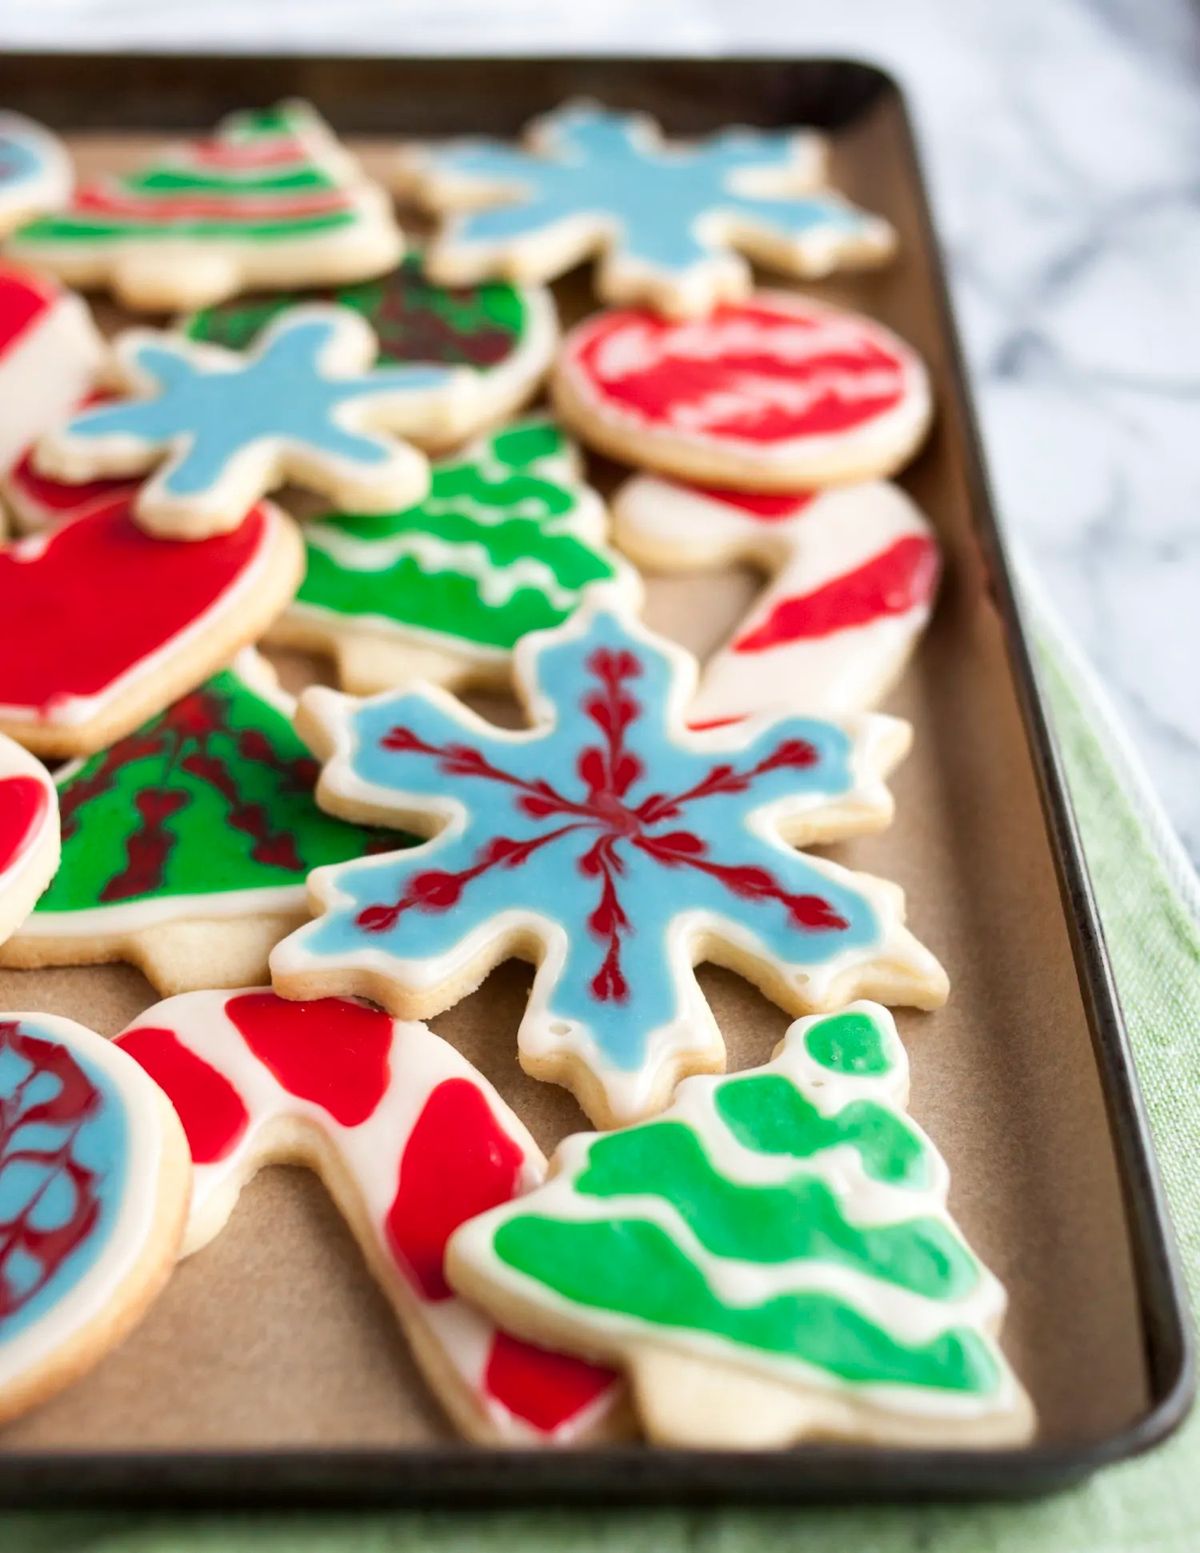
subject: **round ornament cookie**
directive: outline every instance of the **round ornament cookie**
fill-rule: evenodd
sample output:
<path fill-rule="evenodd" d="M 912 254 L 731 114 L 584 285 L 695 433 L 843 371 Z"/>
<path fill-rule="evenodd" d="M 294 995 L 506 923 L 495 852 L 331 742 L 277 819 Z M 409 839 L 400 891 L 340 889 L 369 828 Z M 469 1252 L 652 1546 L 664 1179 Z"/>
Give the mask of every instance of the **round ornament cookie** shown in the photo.
<path fill-rule="evenodd" d="M 305 880 L 310 868 L 361 856 L 396 843 L 320 812 L 312 792 L 319 771 L 292 728 L 293 701 L 279 690 L 269 666 L 248 648 L 233 663 L 109 748 L 57 773 L 63 852 L 62 868 L 19 931 L 0 950 L 0 964 L 21 967 L 132 962 L 161 992 L 172 993 L 204 987 L 251 985 L 264 978 L 269 947 L 306 917 Z"/>
<path fill-rule="evenodd" d="M 183 1255 L 198 1252 L 219 1234 L 258 1168 L 274 1163 L 308 1166 L 320 1176 L 358 1243 L 434 1393 L 467 1438 L 507 1445 L 564 1445 L 623 1432 L 622 1389 L 611 1372 L 511 1337 L 452 1293 L 443 1271 L 445 1241 L 461 1222 L 534 1186 L 544 1177 L 545 1159 L 520 1121 L 488 1082 L 455 1049 L 419 1024 L 403 1024 L 364 1004 L 338 998 L 300 1004 L 259 988 L 234 995 L 206 990 L 168 999 L 141 1014 L 115 1041 L 153 1077 L 179 1111 L 192 1153 L 194 1184 Z"/>
<path fill-rule="evenodd" d="M 65 421 L 90 388 L 105 356 L 104 344 L 82 299 L 60 287 L 54 279 L 0 262 L 0 477 L 14 466 L 38 436 Z"/>
<path fill-rule="evenodd" d="M 183 1130 L 168 1100 L 131 1057 L 92 1031 L 68 1019 L 41 1013 L 0 1014 L 0 1424 L 35 1406 L 87 1372 L 129 1332 L 166 1281 L 177 1257 L 188 1204 L 191 1166 Z"/>
<path fill-rule="evenodd" d="M 189 316 L 180 325 L 189 338 L 238 351 L 246 350 L 279 313 L 296 304 L 317 302 L 347 307 L 363 316 L 378 340 L 377 367 L 420 362 L 469 370 L 473 376 L 473 431 L 513 414 L 536 392 L 550 366 L 559 335 L 557 317 L 550 293 L 541 286 L 520 287 L 497 281 L 462 287 L 443 287 L 427 278 L 419 255 L 410 253 L 394 270 L 376 280 L 297 293 L 244 295 Z M 457 441 L 461 432 L 446 440 Z"/>
<path fill-rule="evenodd" d="M 727 641 L 706 661 L 689 715 L 691 726 L 713 725 L 774 707 L 819 716 L 841 716 L 872 708 L 900 674 L 928 620 L 941 566 L 933 529 L 914 504 L 897 486 L 877 481 L 789 496 L 695 487 L 645 474 L 627 480 L 613 498 L 614 536 L 622 549 L 643 567 L 666 572 L 695 572 L 748 561 L 766 570 L 772 579 Z"/>
<path fill-rule="evenodd" d="M 357 694 L 368 694 L 421 679 L 453 687 L 509 684 L 513 646 L 528 632 L 557 625 L 589 597 L 602 590 L 636 604 L 641 595 L 637 577 L 605 543 L 606 520 L 599 496 L 582 482 L 576 451 L 552 420 L 532 419 L 508 426 L 433 468 L 431 493 L 418 505 L 392 515 L 373 516 L 332 513 L 304 526 L 307 572 L 295 601 L 271 628 L 270 640 L 331 653 L 343 687 Z"/>
<path fill-rule="evenodd" d="M 0 734 L 0 944 L 10 936 L 26 918 L 53 877 L 60 859 L 60 828 L 56 787 L 45 767 L 19 745 Z"/>
<path fill-rule="evenodd" d="M 982 1447 L 1025 1443 L 1035 1431 L 1034 1409 L 996 1341 L 1006 1304 L 1003 1288 L 974 1253 L 946 1208 L 948 1171 L 934 1145 L 907 1115 L 908 1064 L 891 1016 L 874 1003 L 794 1023 L 769 1064 L 731 1077 L 687 1079 L 659 1118 L 613 1134 L 572 1136 L 561 1145 L 547 1183 L 466 1223 L 449 1241 L 451 1284 L 498 1320 L 536 1340 L 616 1364 L 628 1372 L 644 1432 L 658 1444 L 701 1449 L 770 1449 L 828 1438 L 904 1447 Z"/>
<path fill-rule="evenodd" d="M 316 919 L 280 943 L 271 956 L 272 981 L 286 997 L 363 994 L 405 1019 L 435 1014 L 475 989 L 495 964 L 519 956 L 539 966 L 517 1040 L 521 1064 L 532 1076 L 568 1086 L 597 1126 L 616 1126 L 656 1112 L 689 1071 L 721 1071 L 725 1045 L 693 972 L 696 962 L 715 961 L 738 971 L 791 1012 L 822 1010 L 861 993 L 928 1009 L 945 1000 L 947 979 L 936 959 L 903 927 L 903 897 L 895 886 L 795 850 L 881 829 L 892 815 L 884 778 L 908 747 L 908 725 L 871 714 L 843 724 L 796 717 L 760 717 L 708 732 L 689 731 L 683 721 L 695 687 L 696 661 L 625 615 L 589 603 L 560 628 L 525 637 L 516 649 L 515 681 L 533 726 L 515 731 L 491 725 L 435 686 L 359 700 L 319 687 L 302 696 L 296 727 L 324 764 L 317 800 L 333 813 L 417 832 L 432 839 L 408 850 L 314 871 L 308 883 Z"/>
<path fill-rule="evenodd" d="M 596 291 L 609 302 L 642 303 L 672 317 L 702 316 L 720 301 L 743 297 L 752 285 L 747 256 L 799 277 L 823 276 L 839 268 L 878 264 L 890 256 L 896 239 L 888 222 L 858 210 L 826 186 L 826 144 L 817 133 L 735 127 L 693 143 L 665 142 L 656 123 L 645 115 L 613 112 L 587 100 L 566 103 L 529 126 L 525 150 L 494 140 L 459 140 L 440 146 L 406 149 L 397 161 L 397 183 L 449 218 L 429 251 L 430 273 L 447 282 L 475 281 L 500 274 L 521 280 L 554 279 L 589 257 L 600 259 Z"/>
<path fill-rule="evenodd" d="M 70 160 L 61 141 L 45 127 L 18 113 L 0 110 L 0 239 L 33 216 L 54 210 L 66 202 L 70 194 L 73 178 Z"/>
<path fill-rule="evenodd" d="M 694 321 L 672 322 L 643 311 L 608 311 L 587 318 L 566 335 L 551 383 L 558 411 L 584 442 L 617 459 L 691 482 L 752 491 L 792 492 L 816 486 L 891 475 L 910 459 L 923 441 L 932 415 L 928 374 L 917 354 L 890 330 L 868 318 L 795 294 L 763 291 Z"/>
<path fill-rule="evenodd" d="M 221 122 L 213 135 L 165 148 L 157 159 L 136 171 L 98 178 L 79 187 L 65 209 L 42 216 L 17 229 L 8 245 L 12 255 L 85 289 L 108 287 L 122 304 L 133 309 L 172 311 L 206 306 L 251 287 L 288 288 L 351 282 L 386 272 L 397 263 L 404 246 L 386 194 L 371 183 L 310 106 L 293 100 L 268 109 L 233 114 Z"/>
<path fill-rule="evenodd" d="M 21 649 L 0 655 L 0 731 L 44 756 L 86 755 L 121 738 L 202 680 L 247 642 L 257 639 L 295 593 L 303 565 L 303 550 L 296 526 L 273 504 L 259 503 L 233 532 L 194 544 L 149 537 L 131 518 L 128 499 L 117 495 L 109 504 L 45 534 L 31 535 L 0 548 L 0 605 L 10 637 Z"/>
<path fill-rule="evenodd" d="M 434 444 L 457 437 L 477 423 L 474 376 L 469 370 L 416 362 L 376 368 L 377 341 L 362 315 L 350 308 L 306 303 L 278 314 L 244 355 L 180 335 L 143 329 L 127 331 L 113 343 L 109 377 L 134 397 L 92 406 L 37 441 L 33 463 L 38 472 L 74 482 L 100 477 L 150 475 L 133 497 L 133 512 L 146 530 L 170 538 L 200 539 L 235 528 L 254 501 L 288 480 L 313 488 L 347 506 L 381 513 L 423 498 L 429 487 L 428 460 L 409 441 Z"/>

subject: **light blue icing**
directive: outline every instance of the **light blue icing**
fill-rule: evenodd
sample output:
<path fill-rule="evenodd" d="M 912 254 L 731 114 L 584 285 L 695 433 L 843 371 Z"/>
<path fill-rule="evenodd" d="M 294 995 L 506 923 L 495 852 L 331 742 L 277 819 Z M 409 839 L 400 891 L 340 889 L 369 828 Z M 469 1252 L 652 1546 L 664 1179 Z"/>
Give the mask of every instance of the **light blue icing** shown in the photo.
<path fill-rule="evenodd" d="M 45 169 L 47 159 L 39 147 L 20 135 L 0 128 L 0 190 L 7 192 L 37 179 Z"/>
<path fill-rule="evenodd" d="M 797 794 L 838 795 L 852 788 L 850 740 L 838 727 L 821 721 L 787 716 L 762 730 L 733 751 L 714 756 L 668 731 L 665 714 L 673 666 L 666 654 L 628 633 L 618 616 L 597 614 L 583 637 L 549 638 L 536 663 L 540 690 L 556 707 L 552 728 L 516 742 L 486 732 L 420 691 L 362 701 L 351 716 L 353 772 L 370 783 L 403 792 L 408 807 L 434 806 L 450 794 L 470 813 L 462 835 L 438 837 L 415 850 L 336 866 L 326 871 L 354 904 L 335 908 L 295 935 L 307 952 L 333 964 L 369 947 L 404 959 L 442 955 L 498 912 L 520 908 L 561 921 L 569 936 L 566 960 L 549 999 L 548 1018 L 579 1022 L 589 1030 L 610 1063 L 633 1070 L 644 1060 L 647 1038 L 679 1013 L 679 985 L 664 951 L 668 926 L 681 910 L 703 909 L 756 938 L 763 948 L 796 970 L 877 942 L 881 931 L 874 910 L 860 891 L 819 874 L 802 855 L 751 830 L 747 819 L 763 806 Z M 621 688 L 638 705 L 622 742 L 641 767 L 622 798 L 602 799 L 588 811 L 589 786 L 580 760 L 605 760 L 603 735 L 587 706 L 601 688 L 593 656 L 601 649 L 633 655 L 639 673 Z M 845 920 L 846 927 L 816 930 L 798 925 L 781 902 L 754 888 L 739 891 L 698 865 L 657 860 L 629 832 L 655 842 L 687 831 L 702 847 L 694 862 L 757 868 L 788 895 L 820 896 Z M 820 757 L 809 767 L 783 766 L 754 775 L 740 791 L 684 798 L 677 813 L 639 823 L 631 815 L 653 795 L 684 795 L 722 764 L 747 774 L 788 741 L 806 741 Z M 607 941 L 593 915 L 602 902 L 604 877 L 588 870 L 587 853 L 607 835 L 613 888 L 629 922 L 620 939 L 620 965 L 628 989 L 625 997 L 598 997 L 592 983 L 604 961 Z M 402 898 L 411 881 L 434 872 L 457 874 L 473 871 L 448 909 L 408 908 L 385 931 L 368 931 L 355 921 L 360 909 Z M 470 746 L 508 780 L 448 772 L 445 758 L 384 747 L 383 738 L 400 727 L 431 746 Z M 562 833 L 517 866 L 478 867 L 490 841 L 500 837 L 519 842 Z M 532 814 L 522 805 L 541 781 L 583 812 Z"/>
<path fill-rule="evenodd" d="M 320 360 L 336 329 L 336 312 L 330 307 L 327 317 L 283 315 L 268 331 L 256 351 L 242 359 L 233 370 L 214 370 L 197 360 L 195 344 L 164 336 L 135 350 L 135 364 L 154 379 L 159 391 L 151 398 L 124 401 L 82 412 L 68 425 L 69 436 L 84 439 L 123 433 L 162 449 L 175 437 L 188 437 L 188 449 L 166 476 L 165 491 L 177 497 L 199 497 L 217 485 L 230 461 L 264 439 L 285 439 L 294 446 L 351 460 L 368 469 L 386 462 L 392 446 L 387 439 L 349 429 L 339 422 L 337 411 L 345 405 L 398 391 L 422 394 L 444 388 L 453 378 L 450 370 L 421 362 L 378 368 L 356 376 L 330 377 L 321 371 Z"/>
<path fill-rule="evenodd" d="M 21 1120 L 33 1107 L 55 1101 L 63 1087 L 59 1077 L 15 1048 L 12 1022 L 0 1023 L 0 1117 L 6 1118 L 6 1128 L 0 1128 L 0 1346 L 13 1341 L 56 1306 L 87 1277 L 113 1236 L 127 1184 L 129 1137 L 126 1103 L 107 1072 L 30 1019 L 19 1025 L 19 1036 L 45 1040 L 69 1057 L 97 1094 L 87 1107 L 64 1119 Z M 42 1261 L 15 1242 L 15 1226 L 20 1221 L 44 1234 L 71 1222 L 83 1188 L 95 1203 L 85 1232 L 38 1289 Z M 70 1162 L 70 1168 L 52 1168 L 46 1156 Z"/>
<path fill-rule="evenodd" d="M 505 143 L 484 140 L 460 142 L 430 154 L 431 170 L 497 182 L 506 203 L 464 214 L 454 228 L 454 242 L 492 244 L 527 238 L 571 216 L 601 213 L 613 221 L 615 249 L 624 257 L 678 276 L 712 256 L 716 244 L 703 238 L 701 217 L 711 213 L 734 216 L 769 232 L 793 238 L 822 229 L 847 235 L 863 230 L 870 219 L 844 202 L 821 193 L 768 199 L 739 191 L 734 176 L 739 171 L 784 169 L 795 159 L 790 133 L 744 130 L 725 131 L 696 146 L 648 149 L 637 142 L 636 119 L 597 108 L 575 107 L 550 116 L 552 130 L 546 155 L 530 155 Z"/>

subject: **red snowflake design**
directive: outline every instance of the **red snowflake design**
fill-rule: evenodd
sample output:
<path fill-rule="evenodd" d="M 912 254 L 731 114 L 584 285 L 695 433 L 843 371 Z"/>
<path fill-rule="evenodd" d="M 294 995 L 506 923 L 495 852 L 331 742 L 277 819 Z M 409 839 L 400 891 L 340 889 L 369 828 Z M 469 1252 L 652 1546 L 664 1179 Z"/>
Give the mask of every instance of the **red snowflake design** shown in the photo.
<path fill-rule="evenodd" d="M 708 843 L 686 825 L 687 810 L 709 797 L 745 792 L 764 774 L 782 768 L 807 769 L 821 758 L 814 746 L 800 738 L 783 738 L 771 752 L 742 770 L 732 763 L 714 763 L 700 780 L 680 793 L 654 792 L 634 803 L 628 795 L 644 773 L 643 762 L 627 743 L 631 728 L 646 711 L 630 688 L 643 672 L 636 654 L 626 649 L 597 648 L 586 660 L 586 670 L 598 683 L 584 694 L 580 706 L 601 737 L 580 752 L 575 770 L 584 794 L 572 799 L 547 779 L 527 780 L 499 768 L 480 750 L 461 743 L 430 744 L 406 726 L 393 726 L 381 739 L 383 749 L 431 758 L 446 777 L 479 779 L 513 787 L 517 811 L 532 819 L 552 822 L 543 833 L 523 840 L 499 835 L 485 842 L 469 867 L 456 871 L 429 869 L 413 875 L 398 900 L 365 906 L 356 916 L 357 926 L 370 933 L 389 932 L 407 912 L 444 912 L 453 908 L 474 880 L 497 869 L 518 869 L 536 853 L 569 835 L 591 832 L 595 837 L 576 860 L 577 869 L 596 884 L 596 904 L 586 919 L 589 931 L 602 947 L 602 960 L 590 984 L 596 1000 L 624 1002 L 631 992 L 621 963 L 622 947 L 635 926 L 620 889 L 627 872 L 620 848 L 633 847 L 662 867 L 708 874 L 738 899 L 779 902 L 797 927 L 810 931 L 844 931 L 850 924 L 820 895 L 790 893 L 764 866 L 724 864 L 710 857 Z"/>
<path fill-rule="evenodd" d="M 103 1097 L 65 1045 L 24 1032 L 17 1021 L 0 1021 L 0 1057 L 9 1052 L 28 1066 L 28 1071 L 10 1093 L 0 1096 L 0 1175 L 23 1170 L 33 1183 L 27 1195 L 0 1220 L 0 1327 L 38 1295 L 66 1260 L 93 1233 L 100 1211 L 97 1173 L 74 1156 L 75 1145 L 83 1128 L 102 1109 Z M 65 1179 L 72 1209 L 64 1221 L 49 1228 L 37 1227 L 38 1210 L 51 1190 Z M 28 1098 L 38 1080 L 49 1075 L 56 1089 L 50 1097 L 32 1101 Z M 32 1145 L 27 1129 L 35 1128 L 54 1132 L 54 1142 Z M 35 1265 L 34 1277 L 17 1279 L 13 1271 L 19 1259 Z"/>

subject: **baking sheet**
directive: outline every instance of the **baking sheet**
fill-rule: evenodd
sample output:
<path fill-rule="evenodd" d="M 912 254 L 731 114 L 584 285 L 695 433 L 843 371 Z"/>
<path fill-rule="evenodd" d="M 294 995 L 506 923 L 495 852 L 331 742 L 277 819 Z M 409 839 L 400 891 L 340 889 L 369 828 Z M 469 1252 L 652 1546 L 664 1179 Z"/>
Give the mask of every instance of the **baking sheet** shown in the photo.
<path fill-rule="evenodd" d="M 942 318 L 897 98 L 884 91 L 834 137 L 834 180 L 853 200 L 890 218 L 900 233 L 900 260 L 878 273 L 836 278 L 806 289 L 879 318 L 916 345 L 930 366 L 939 410 L 933 438 L 900 481 L 937 525 L 947 568 L 934 623 L 905 679 L 884 707 L 915 723 L 915 749 L 892 780 L 898 816 L 887 834 L 824 850 L 846 864 L 896 879 L 907 890 L 910 925 L 946 964 L 953 985 L 949 1006 L 933 1015 L 898 1014 L 912 1066 L 911 1111 L 945 1154 L 952 1172 L 951 1205 L 969 1239 L 1011 1293 L 1003 1344 L 1041 1414 L 1038 1448 L 1079 1453 L 1130 1429 L 1151 1404 L 1146 1332 L 1106 1108 L 1025 730 L 979 543 L 967 428 Z M 453 1434 L 425 1393 L 390 1313 L 318 1182 L 300 1170 L 275 1167 L 258 1177 L 220 1238 L 182 1266 L 141 1326 L 83 1382 L 0 1433 L 0 1459 L 33 1451 L 388 1449 L 450 1442 Z M 518 1070 L 515 1037 L 532 971 L 508 964 L 460 1006 L 428 1022 L 474 1061 L 520 1114 L 546 1151 L 585 1120 L 567 1091 L 533 1083 Z M 0 1006 L 66 1013 L 110 1035 L 157 999 L 136 970 L 116 968 L 0 973 Z M 650 624 L 702 654 L 722 640 L 754 592 L 752 573 L 650 581 L 646 612 Z M 730 1072 L 765 1061 L 790 1020 L 734 974 L 710 967 L 699 974 L 726 1039 Z M 656 103 L 670 130 L 693 130 L 739 114 L 708 91 L 704 66 L 692 85 L 681 63 Z M 563 84 L 555 79 L 545 100 L 472 102 L 434 89 L 440 129 L 511 128 L 529 113 L 552 105 Z M 158 137 L 84 135 L 72 142 L 82 173 L 136 163 Z M 329 673 L 320 659 L 271 653 L 291 688 Z M 586 282 L 575 276 L 556 289 L 565 323 L 592 306 Z M 608 491 L 621 471 L 592 459 L 590 477 Z M 396 132 L 413 133 L 411 97 L 397 112 Z M 495 697 L 475 704 L 509 721 L 513 708 Z M 377 169 L 374 142 L 348 140 Z"/>

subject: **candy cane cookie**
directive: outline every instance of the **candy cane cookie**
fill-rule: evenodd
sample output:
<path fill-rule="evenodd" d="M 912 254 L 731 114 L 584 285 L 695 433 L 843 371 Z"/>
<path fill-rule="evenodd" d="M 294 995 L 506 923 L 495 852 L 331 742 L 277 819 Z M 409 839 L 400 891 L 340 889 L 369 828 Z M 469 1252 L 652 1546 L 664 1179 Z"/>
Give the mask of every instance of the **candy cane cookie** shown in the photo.
<path fill-rule="evenodd" d="M 18 1415 L 83 1375 L 129 1332 L 165 1282 L 176 1261 L 187 1209 L 191 1169 L 184 1133 L 169 1102 L 136 1062 L 96 1033 L 68 1019 L 40 1013 L 0 1014 L 0 1424 Z"/>
<path fill-rule="evenodd" d="M 710 725 L 774 707 L 817 716 L 841 716 L 872 708 L 897 678 L 929 617 L 939 572 L 938 548 L 930 525 L 907 496 L 892 484 L 873 482 L 799 495 L 759 494 L 700 488 L 641 474 L 624 483 L 612 501 L 617 544 L 640 565 L 663 571 L 706 571 L 744 560 L 763 567 L 772 579 L 726 643 L 707 661 L 688 717 L 694 726 Z"/>
<path fill-rule="evenodd" d="M 198 1252 L 221 1232 L 245 1186 L 266 1163 L 306 1164 L 320 1176 L 358 1241 L 431 1386 L 463 1433 L 476 1440 L 510 1444 L 563 1444 L 616 1431 L 621 1425 L 621 1389 L 611 1372 L 512 1338 L 451 1292 L 442 1270 L 445 1241 L 460 1222 L 528 1190 L 544 1177 L 545 1160 L 525 1128 L 488 1082 L 457 1051 L 420 1024 L 399 1022 L 364 1004 L 338 998 L 298 1004 L 261 989 L 242 993 L 200 992 L 171 998 L 144 1012 L 115 1042 L 161 1085 L 183 1119 L 194 1168 L 194 1189 L 182 1254 Z"/>
<path fill-rule="evenodd" d="M 12 468 L 35 439 L 65 420 L 90 387 L 104 357 L 104 345 L 84 302 L 52 279 L 0 262 L 0 476 Z"/>

